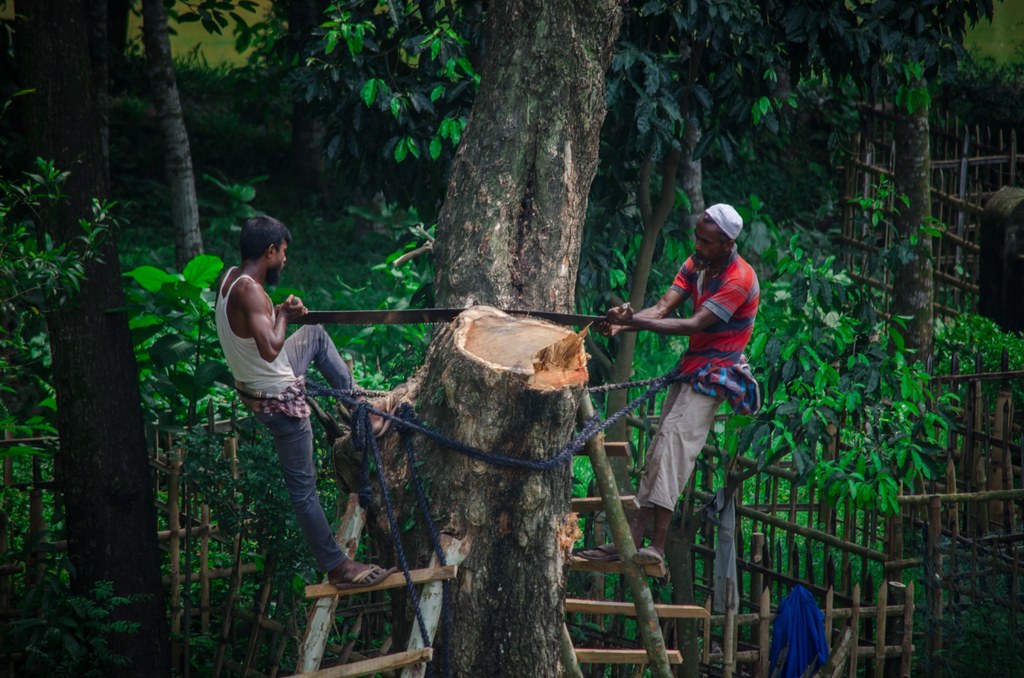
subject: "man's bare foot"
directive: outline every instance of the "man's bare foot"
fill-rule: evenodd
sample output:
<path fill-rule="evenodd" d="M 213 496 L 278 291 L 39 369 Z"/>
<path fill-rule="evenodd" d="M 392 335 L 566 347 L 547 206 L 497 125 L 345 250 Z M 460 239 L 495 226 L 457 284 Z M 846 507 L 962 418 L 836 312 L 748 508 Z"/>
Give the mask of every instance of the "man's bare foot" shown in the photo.
<path fill-rule="evenodd" d="M 349 588 L 373 586 L 379 583 L 389 575 L 397 571 L 394 567 L 386 570 L 376 565 L 365 564 L 346 558 L 340 565 L 328 572 L 328 581 L 340 590 Z"/>

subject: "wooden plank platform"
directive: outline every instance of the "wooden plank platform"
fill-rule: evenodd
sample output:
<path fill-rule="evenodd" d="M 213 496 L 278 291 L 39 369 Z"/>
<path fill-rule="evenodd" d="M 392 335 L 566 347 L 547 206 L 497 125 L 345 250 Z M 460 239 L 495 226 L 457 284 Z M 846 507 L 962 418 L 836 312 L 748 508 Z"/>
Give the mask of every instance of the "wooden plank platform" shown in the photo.
<path fill-rule="evenodd" d="M 582 498 L 573 498 L 571 501 L 571 510 L 578 513 L 599 511 L 604 510 L 602 497 L 584 497 Z M 634 495 L 619 496 L 625 510 L 634 508 Z"/>
<path fill-rule="evenodd" d="M 589 614 L 611 614 L 635 617 L 636 612 L 635 604 L 628 602 L 591 600 L 567 598 L 564 602 L 565 611 Z M 655 609 L 659 619 L 672 618 L 709 618 L 709 612 L 703 606 L 687 605 L 655 604 Z"/>
<path fill-rule="evenodd" d="M 623 564 L 619 561 L 592 561 L 576 556 L 572 556 L 570 563 L 570 569 L 581 571 L 589 571 L 607 573 L 617 573 L 621 574 L 623 571 Z M 660 577 L 662 578 L 668 575 L 666 565 L 661 565 L 645 565 L 641 568 L 647 576 Z"/>
<path fill-rule="evenodd" d="M 637 665 L 650 663 L 646 650 L 604 649 L 596 649 L 576 648 L 577 661 L 581 664 L 632 664 Z M 683 659 L 679 650 L 666 650 L 670 664 L 681 664 Z"/>
<path fill-rule="evenodd" d="M 329 596 L 346 596 L 364 592 L 396 588 L 405 586 L 405 579 L 403 573 L 399 571 L 390 575 L 380 582 L 372 586 L 357 587 L 340 591 L 335 587 L 328 583 L 305 586 L 305 594 L 307 598 L 319 598 Z M 418 584 L 449 579 L 454 579 L 457 575 L 457 566 L 440 567 L 415 570 L 410 572 L 413 583 Z"/>
<path fill-rule="evenodd" d="M 304 678 L 352 678 L 358 676 L 365 676 L 432 661 L 433 649 L 428 647 L 410 651 L 401 652 L 343 665 L 328 668 L 309 673 L 295 674 Z"/>

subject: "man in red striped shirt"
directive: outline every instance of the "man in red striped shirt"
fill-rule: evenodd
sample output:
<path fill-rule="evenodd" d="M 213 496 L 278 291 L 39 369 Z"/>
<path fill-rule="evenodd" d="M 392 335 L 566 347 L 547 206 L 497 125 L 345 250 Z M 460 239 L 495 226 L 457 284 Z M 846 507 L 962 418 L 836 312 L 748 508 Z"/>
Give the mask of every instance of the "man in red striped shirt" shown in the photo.
<path fill-rule="evenodd" d="M 705 210 L 695 228 L 695 253 L 684 262 L 672 285 L 655 305 L 634 313 L 628 306 L 609 310 L 604 332 L 611 335 L 628 330 L 646 330 L 661 334 L 689 336 L 689 345 L 678 366 L 684 380 L 673 384 L 663 405 L 659 428 L 650 449 L 636 500 L 639 507 L 630 523 L 638 550 L 633 562 L 640 564 L 662 563 L 669 523 L 676 503 L 685 488 L 721 403 L 728 398 L 735 411 L 748 412 L 758 408 L 757 390 L 742 355 L 750 339 L 759 304 L 759 289 L 756 271 L 736 252 L 735 241 L 742 228 L 742 219 L 732 206 L 718 203 Z M 592 560 L 615 560 L 619 556 L 613 544 L 607 544 L 578 554 Z M 676 317 L 673 312 L 688 299 L 693 299 L 693 314 L 687 318 Z M 640 548 L 645 535 L 651 538 L 650 546 Z"/>

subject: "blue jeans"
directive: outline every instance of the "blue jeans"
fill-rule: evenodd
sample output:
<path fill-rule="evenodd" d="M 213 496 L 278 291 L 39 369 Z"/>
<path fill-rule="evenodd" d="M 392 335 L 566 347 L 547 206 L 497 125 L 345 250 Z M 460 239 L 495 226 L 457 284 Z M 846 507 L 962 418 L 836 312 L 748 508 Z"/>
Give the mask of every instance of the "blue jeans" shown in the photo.
<path fill-rule="evenodd" d="M 331 571 L 347 558 L 337 543 L 318 497 L 316 486 L 316 470 L 313 460 L 313 436 L 309 418 L 294 418 L 280 413 L 256 415 L 257 420 L 267 426 L 271 433 L 282 470 L 286 488 L 303 534 L 319 568 L 324 571 Z M 304 375 L 312 362 L 333 389 L 349 389 L 353 387 L 352 375 L 327 333 L 321 326 L 308 325 L 302 327 L 287 339 L 283 349 L 286 353 L 296 376 Z"/>

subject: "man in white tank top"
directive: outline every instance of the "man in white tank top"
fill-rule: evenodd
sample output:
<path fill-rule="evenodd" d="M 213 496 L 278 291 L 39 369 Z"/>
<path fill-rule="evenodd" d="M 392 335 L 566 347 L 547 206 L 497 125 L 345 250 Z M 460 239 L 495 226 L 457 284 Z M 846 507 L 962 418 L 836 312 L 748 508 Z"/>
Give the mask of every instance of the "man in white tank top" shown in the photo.
<path fill-rule="evenodd" d="M 271 432 L 289 496 L 305 538 L 320 568 L 328 573 L 329 581 L 340 588 L 373 585 L 395 570 L 356 562 L 348 558 L 335 541 L 317 494 L 310 410 L 303 394 L 306 370 L 313 362 L 333 389 L 352 389 L 352 375 L 327 333 L 319 326 L 306 325 L 286 338 L 287 324 L 308 312 L 301 300 L 291 295 L 281 304 L 274 306 L 263 286 L 278 283 L 292 234 L 279 220 L 264 216 L 250 218 L 244 225 L 240 237 L 241 265 L 227 270 L 219 285 L 216 306 L 216 322 L 219 339 L 242 401 Z"/>

